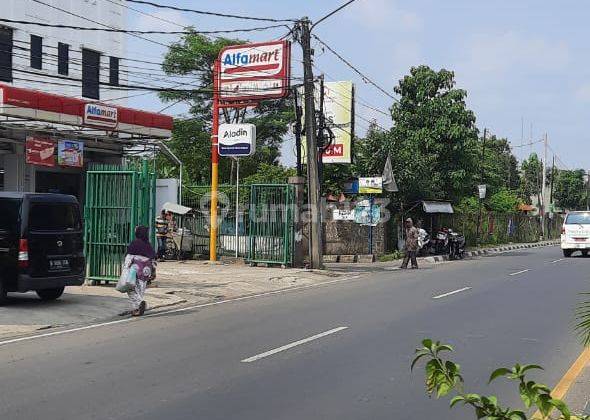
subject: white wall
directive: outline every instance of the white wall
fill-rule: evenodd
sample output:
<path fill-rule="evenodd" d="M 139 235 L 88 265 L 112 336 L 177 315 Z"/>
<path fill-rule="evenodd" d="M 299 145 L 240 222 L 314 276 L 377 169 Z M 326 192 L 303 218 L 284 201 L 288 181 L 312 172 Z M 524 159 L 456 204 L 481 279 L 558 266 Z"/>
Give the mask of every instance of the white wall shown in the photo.
<path fill-rule="evenodd" d="M 69 29 L 53 28 L 19 24 L 1 23 L 14 29 L 14 48 L 13 63 L 14 69 L 45 73 L 45 74 L 62 77 L 57 71 L 57 46 L 59 41 L 70 45 L 69 78 L 81 79 L 82 48 L 87 48 L 101 53 L 101 81 L 107 83 L 109 79 L 109 56 L 124 58 L 126 51 L 125 42 L 128 35 L 98 31 L 80 31 Z M 32 21 L 54 24 L 61 24 L 85 27 L 100 27 L 101 25 L 93 23 L 30 0 L 0 0 L 2 8 L 0 14 L 6 19 Z M 126 0 L 114 0 L 114 4 L 105 0 L 42 0 L 43 2 L 115 28 L 126 28 L 127 10 L 123 5 Z M 30 88 L 81 98 L 81 83 L 77 82 L 22 73 L 14 70 L 13 77 L 31 79 L 36 82 L 17 80 L 12 83 L 16 86 Z M 43 70 L 30 68 L 30 34 L 43 37 Z M 125 91 L 108 89 L 106 85 L 100 85 L 100 101 L 125 96 Z M 125 83 L 125 73 L 120 70 L 120 83 Z M 55 85 L 50 82 L 76 85 L 71 87 Z M 112 102 L 125 106 L 126 100 Z"/>
<path fill-rule="evenodd" d="M 163 205 L 167 202 L 178 204 L 179 179 L 157 179 L 156 184 L 156 213 L 158 216 L 162 209 Z"/>

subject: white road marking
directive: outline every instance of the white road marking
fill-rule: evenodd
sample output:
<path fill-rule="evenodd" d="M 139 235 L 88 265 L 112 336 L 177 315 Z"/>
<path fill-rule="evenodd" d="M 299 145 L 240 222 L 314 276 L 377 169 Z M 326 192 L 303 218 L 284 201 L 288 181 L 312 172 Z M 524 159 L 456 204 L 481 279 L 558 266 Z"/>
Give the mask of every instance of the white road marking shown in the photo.
<path fill-rule="evenodd" d="M 556 263 L 564 260 L 564 258 L 561 258 L 550 262 L 550 264 L 554 264 Z"/>
<path fill-rule="evenodd" d="M 514 276 L 525 273 L 531 270 L 529 269 L 525 269 L 520 271 L 519 271 L 509 274 L 509 276 Z"/>
<path fill-rule="evenodd" d="M 453 295 L 464 291 L 470 290 L 473 287 L 466 287 L 446 293 L 432 297 L 432 299 L 438 299 Z"/>
<path fill-rule="evenodd" d="M 342 326 L 309 337 L 265 352 L 245 359 L 241 360 L 242 363 L 250 363 L 270 356 L 287 350 L 292 348 L 321 338 L 350 328 L 347 326 Z"/>
<path fill-rule="evenodd" d="M 149 314 L 142 317 L 130 317 L 118 320 L 105 322 L 79 327 L 51 332 L 22 337 L 0 341 L 0 346 L 43 338 L 62 335 L 102 327 L 120 324 L 130 322 L 136 322 L 146 318 L 189 311 L 202 308 L 236 302 L 285 293 L 291 291 L 298 291 L 346 281 L 361 278 L 361 274 L 314 284 L 294 287 L 235 298 L 196 305 L 176 309 L 166 310 Z"/>

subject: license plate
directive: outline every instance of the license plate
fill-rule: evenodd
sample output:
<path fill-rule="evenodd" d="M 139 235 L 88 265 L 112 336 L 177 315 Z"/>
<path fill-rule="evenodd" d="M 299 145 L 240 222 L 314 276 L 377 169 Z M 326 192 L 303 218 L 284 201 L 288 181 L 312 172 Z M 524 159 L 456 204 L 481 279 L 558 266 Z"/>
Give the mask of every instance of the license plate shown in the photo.
<path fill-rule="evenodd" d="M 69 270 L 70 267 L 69 260 L 65 259 L 59 259 L 55 260 L 50 260 L 49 263 L 49 270 L 54 271 L 58 271 Z"/>

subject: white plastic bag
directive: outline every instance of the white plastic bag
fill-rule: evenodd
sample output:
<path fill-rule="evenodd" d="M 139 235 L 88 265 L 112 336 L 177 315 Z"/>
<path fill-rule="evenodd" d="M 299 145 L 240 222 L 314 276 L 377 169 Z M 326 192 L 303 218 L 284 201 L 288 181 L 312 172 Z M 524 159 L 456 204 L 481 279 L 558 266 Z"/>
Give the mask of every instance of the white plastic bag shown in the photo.
<path fill-rule="evenodd" d="M 133 260 L 132 256 L 127 255 L 123 264 L 122 269 L 121 275 L 118 281 L 116 286 L 116 290 L 122 293 L 126 293 L 134 290 L 136 286 L 137 276 L 137 270 L 136 265 L 132 264 Z"/>

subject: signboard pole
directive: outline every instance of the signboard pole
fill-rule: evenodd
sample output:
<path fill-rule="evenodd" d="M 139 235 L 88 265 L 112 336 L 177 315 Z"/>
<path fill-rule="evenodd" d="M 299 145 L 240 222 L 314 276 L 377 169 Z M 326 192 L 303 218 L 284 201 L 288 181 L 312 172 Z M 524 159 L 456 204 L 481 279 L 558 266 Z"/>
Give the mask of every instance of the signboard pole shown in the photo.
<path fill-rule="evenodd" d="M 213 102 L 212 106 L 213 110 L 212 131 L 211 140 L 211 192 L 210 215 L 210 261 L 217 261 L 217 255 L 216 251 L 217 241 L 217 221 L 218 199 L 218 164 L 219 160 L 218 147 L 219 115 L 219 76 L 220 64 L 217 59 L 214 64 L 213 75 L 214 82 L 213 85 Z"/>
<path fill-rule="evenodd" d="M 235 257 L 238 258 L 239 240 L 239 180 L 240 160 L 238 156 L 236 159 L 236 194 L 235 213 L 236 211 L 235 220 L 235 243 L 236 241 Z"/>
<path fill-rule="evenodd" d="M 371 194 L 369 201 L 369 231 L 369 255 L 373 255 L 373 243 L 372 245 L 373 239 L 373 210 L 374 198 Z"/>

